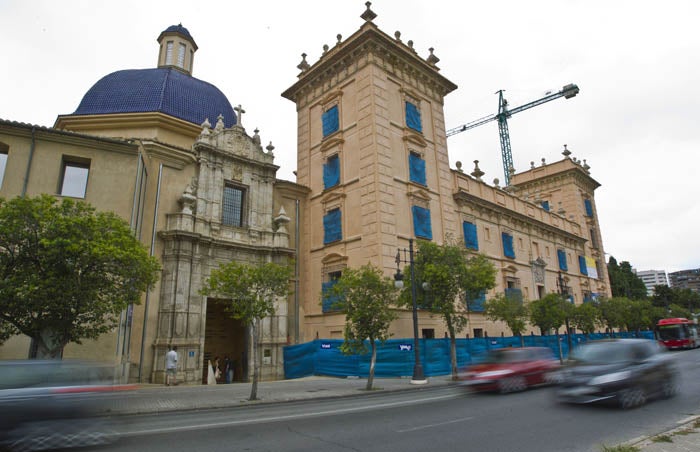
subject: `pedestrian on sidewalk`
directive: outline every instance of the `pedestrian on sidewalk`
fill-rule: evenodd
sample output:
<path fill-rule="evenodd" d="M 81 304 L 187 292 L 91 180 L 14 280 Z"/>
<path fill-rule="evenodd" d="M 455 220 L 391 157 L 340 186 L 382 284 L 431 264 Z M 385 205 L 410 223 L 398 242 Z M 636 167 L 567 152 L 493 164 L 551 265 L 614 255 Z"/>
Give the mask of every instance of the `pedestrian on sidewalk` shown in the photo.
<path fill-rule="evenodd" d="M 177 370 L 177 363 L 178 359 L 177 350 L 177 346 L 173 347 L 174 346 L 169 345 L 169 351 L 165 354 L 166 373 L 165 382 L 166 386 L 175 385 L 177 384 L 176 378 Z"/>

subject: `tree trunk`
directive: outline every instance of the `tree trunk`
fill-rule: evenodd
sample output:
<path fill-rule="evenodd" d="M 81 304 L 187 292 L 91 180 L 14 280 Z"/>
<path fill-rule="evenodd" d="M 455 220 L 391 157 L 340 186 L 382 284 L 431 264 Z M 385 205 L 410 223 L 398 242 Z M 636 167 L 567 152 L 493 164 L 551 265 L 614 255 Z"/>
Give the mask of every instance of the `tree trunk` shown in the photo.
<path fill-rule="evenodd" d="M 556 338 L 557 342 L 559 355 L 560 363 L 562 364 L 564 363 L 561 342 L 559 335 L 559 330 L 558 327 L 555 331 Z"/>
<path fill-rule="evenodd" d="M 62 359 L 63 349 L 66 344 L 59 344 L 54 341 L 52 333 L 50 330 L 45 330 L 40 332 L 37 336 L 32 338 L 36 345 L 36 349 L 31 358 L 34 359 Z"/>
<path fill-rule="evenodd" d="M 450 331 L 450 355 L 451 359 L 452 377 L 453 380 L 457 380 L 458 378 L 457 357 L 456 348 L 456 339 L 455 334 L 453 328 Z"/>
<path fill-rule="evenodd" d="M 366 388 L 368 391 L 372 389 L 375 369 L 377 351 L 375 350 L 377 349 L 375 341 L 376 340 L 370 339 L 371 345 L 371 356 L 369 373 Z"/>
<path fill-rule="evenodd" d="M 251 391 L 249 399 L 250 401 L 257 400 L 257 391 L 259 370 L 260 366 L 259 363 L 258 338 L 259 320 L 255 319 L 251 325 L 252 344 L 253 352 L 253 373 Z"/>

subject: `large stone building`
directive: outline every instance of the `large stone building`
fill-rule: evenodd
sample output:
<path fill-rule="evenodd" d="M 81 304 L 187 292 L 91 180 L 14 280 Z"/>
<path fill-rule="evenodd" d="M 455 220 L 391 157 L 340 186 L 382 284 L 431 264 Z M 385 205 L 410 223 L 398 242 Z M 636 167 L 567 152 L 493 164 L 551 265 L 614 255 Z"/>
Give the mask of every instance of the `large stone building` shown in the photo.
<path fill-rule="evenodd" d="M 342 337 L 344 316 L 323 303 L 322 291 L 348 268 L 371 262 L 390 275 L 396 271 L 395 254 L 412 239 L 461 241 L 468 249 L 486 254 L 497 267 L 497 287 L 484 297 L 505 291 L 529 301 L 564 288 L 575 303 L 610 294 L 594 194 L 599 184 L 591 177 L 588 165 L 570 157 L 565 149 L 563 160 L 513 174 L 509 187 L 485 184 L 477 164 L 472 172 L 449 167 L 443 101 L 457 86 L 440 73 L 434 51 L 422 59 L 410 43 L 384 33 L 372 22 L 376 16 L 367 5 L 361 28 L 345 40 L 341 38 L 312 65 L 302 58 L 298 80 L 282 94 L 297 105 L 297 182 L 277 180 L 272 145 L 262 146 L 258 129 L 251 134 L 243 127 L 241 106 L 234 108 L 217 88 L 192 76 L 196 42 L 182 25 L 167 28 L 159 37 L 158 68 L 113 72 L 90 88 L 73 114 L 59 116 L 53 129 L 0 121 L 0 161 L 6 165 L 0 197 L 33 196 L 42 193 L 85 199 L 99 209 L 115 211 L 130 223 L 136 235 L 163 264 L 161 279 L 144 297 L 143 302 L 124 313 L 120 329 L 94 342 L 66 347 L 65 355 L 115 360 L 122 365 L 124 379 L 158 382 L 163 380 L 163 357 L 168 344 L 176 344 L 181 355 L 180 380 L 202 382 L 208 358 L 229 355 L 238 361 L 237 378 L 245 378 L 251 354 L 249 334 L 243 325 L 226 317 L 218 304 L 198 294 L 212 269 L 225 261 L 281 262 L 294 257 L 297 266 L 289 299 L 277 301 L 277 315 L 266 320 L 261 339 L 264 378 L 282 378 L 282 346 L 314 339 Z M 482 300 L 471 300 L 469 334 L 480 336 L 508 332 L 504 325 L 485 320 L 480 308 Z M 424 337 L 441 337 L 447 329 L 440 319 L 421 312 L 419 322 Z M 0 349 L 0 357 L 27 357 L 29 338 L 15 337 Z M 412 337 L 411 312 L 401 310 L 391 329 L 394 337 Z"/>

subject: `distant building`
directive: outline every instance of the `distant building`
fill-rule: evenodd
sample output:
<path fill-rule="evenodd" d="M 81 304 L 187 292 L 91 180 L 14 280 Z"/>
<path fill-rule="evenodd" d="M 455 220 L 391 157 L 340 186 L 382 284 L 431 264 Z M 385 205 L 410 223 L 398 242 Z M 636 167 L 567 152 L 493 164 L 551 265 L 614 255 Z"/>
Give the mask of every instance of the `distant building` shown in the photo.
<path fill-rule="evenodd" d="M 654 287 L 658 285 L 662 285 L 669 286 L 668 279 L 665 270 L 645 270 L 643 271 L 636 271 L 636 275 L 643 281 L 647 289 L 647 293 L 650 297 L 654 292 Z"/>
<path fill-rule="evenodd" d="M 670 284 L 670 288 L 690 289 L 696 292 L 700 293 L 700 268 L 697 269 L 683 270 L 675 272 L 669 273 Z"/>

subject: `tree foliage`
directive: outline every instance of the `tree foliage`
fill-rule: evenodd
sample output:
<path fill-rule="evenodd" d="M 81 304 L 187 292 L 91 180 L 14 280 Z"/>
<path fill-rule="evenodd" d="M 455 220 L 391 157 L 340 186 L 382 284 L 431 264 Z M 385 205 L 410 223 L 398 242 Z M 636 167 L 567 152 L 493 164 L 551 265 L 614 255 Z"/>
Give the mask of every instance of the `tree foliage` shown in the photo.
<path fill-rule="evenodd" d="M 232 318 L 240 320 L 249 328 L 253 343 L 253 380 L 251 388 L 250 400 L 257 400 L 257 390 L 260 368 L 259 337 L 261 320 L 275 314 L 275 300 L 286 297 L 289 293 L 289 284 L 293 274 L 292 265 L 282 265 L 270 262 L 256 265 L 231 261 L 212 271 L 201 291 L 202 294 L 223 305 L 225 310 Z"/>
<path fill-rule="evenodd" d="M 665 285 L 658 285 L 654 287 L 654 293 L 651 299 L 652 304 L 655 306 L 668 309 L 673 305 L 675 305 L 689 312 L 696 312 L 700 311 L 700 293 L 692 291 L 691 289 L 683 288 L 671 288 Z"/>
<path fill-rule="evenodd" d="M 540 328 L 541 334 L 546 334 L 550 330 L 554 330 L 558 331 L 561 326 L 564 325 L 567 318 L 572 315 L 573 305 L 567 301 L 559 294 L 553 293 L 549 293 L 542 298 L 537 300 L 531 301 L 528 306 L 529 319 L 531 324 Z"/>
<path fill-rule="evenodd" d="M 642 300 L 647 299 L 647 289 L 642 280 L 633 272 L 631 264 L 626 261 L 622 261 L 619 265 L 615 258 L 611 256 L 607 265 L 608 273 L 610 280 L 612 295 L 614 297 L 624 297 L 635 300 Z"/>
<path fill-rule="evenodd" d="M 138 304 L 144 291 L 157 280 L 160 266 L 135 237 L 125 221 L 111 212 L 98 212 L 86 202 L 64 199 L 60 202 L 54 197 L 44 195 L 33 198 L 0 199 L 0 338 L 17 333 L 25 334 L 33 339 L 37 347 L 37 356 L 53 358 L 61 357 L 64 346 L 71 342 L 80 343 L 85 339 L 95 339 L 117 326 L 120 313 L 131 304 Z"/>
<path fill-rule="evenodd" d="M 330 295 L 339 300 L 333 305 L 346 314 L 346 323 L 344 331 L 344 342 L 341 347 L 341 351 L 346 354 L 367 353 L 366 341 L 370 344 L 371 357 L 369 374 L 366 389 L 371 391 L 373 383 L 376 360 L 376 341 L 382 343 L 390 337 L 389 330 L 392 322 L 397 316 L 392 308 L 395 304 L 397 299 L 397 290 L 392 279 L 384 276 L 381 270 L 369 264 L 356 269 L 346 268 L 337 282 L 330 290 Z"/>
<path fill-rule="evenodd" d="M 502 293 L 499 293 L 494 298 L 487 300 L 484 304 L 484 311 L 486 316 L 489 320 L 505 322 L 508 327 L 514 336 L 521 336 L 526 327 L 526 321 L 528 317 L 528 311 L 521 301 L 513 297 L 509 297 Z"/>
<path fill-rule="evenodd" d="M 584 334 L 591 334 L 595 332 L 600 322 L 600 317 L 599 310 L 596 304 L 592 302 L 587 302 L 575 307 L 572 313 L 571 320 L 571 326 L 582 331 Z"/>

